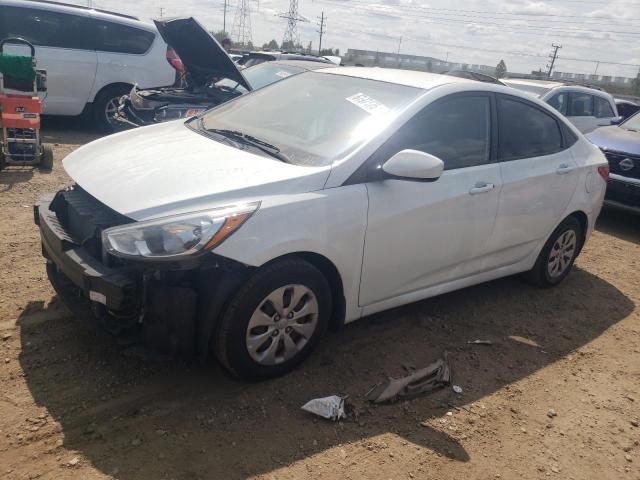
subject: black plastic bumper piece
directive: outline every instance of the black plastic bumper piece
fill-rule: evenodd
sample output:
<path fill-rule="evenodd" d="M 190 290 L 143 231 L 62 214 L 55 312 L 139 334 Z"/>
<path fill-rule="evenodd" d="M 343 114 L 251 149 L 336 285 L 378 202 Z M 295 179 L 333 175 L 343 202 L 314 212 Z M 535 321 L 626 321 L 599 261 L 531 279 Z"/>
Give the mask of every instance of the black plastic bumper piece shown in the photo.
<path fill-rule="evenodd" d="M 75 243 L 61 226 L 54 212 L 48 209 L 53 197 L 44 197 L 34 208 L 34 215 L 36 223 L 40 229 L 43 251 L 43 255 L 49 260 L 74 284 L 80 289 L 87 298 L 102 304 L 111 311 L 127 311 L 132 309 L 136 306 L 137 287 L 135 278 L 129 271 L 109 268 L 91 256 L 80 246 Z"/>

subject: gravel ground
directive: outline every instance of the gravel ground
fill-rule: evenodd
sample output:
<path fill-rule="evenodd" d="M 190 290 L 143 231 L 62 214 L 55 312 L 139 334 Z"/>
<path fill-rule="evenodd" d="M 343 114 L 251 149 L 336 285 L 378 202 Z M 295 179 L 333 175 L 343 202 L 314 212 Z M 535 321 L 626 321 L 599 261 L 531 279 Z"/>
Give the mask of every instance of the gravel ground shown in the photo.
<path fill-rule="evenodd" d="M 98 136 L 78 122 L 49 121 L 45 139 L 55 144 L 56 164 L 50 175 L 27 168 L 10 168 L 0 174 L 0 479 L 93 479 L 395 479 L 640 479 L 640 217 L 606 209 L 568 280 L 555 289 L 539 290 L 510 277 L 379 314 L 348 326 L 341 334 L 329 334 L 303 367 L 286 377 L 262 383 L 245 383 L 229 379 L 215 363 L 202 367 L 167 361 L 154 363 L 124 354 L 110 340 L 74 319 L 57 300 L 46 278 L 37 230 L 33 223 L 31 206 L 40 195 L 70 183 L 59 161 L 74 148 Z M 427 365 L 448 350 L 455 382 L 465 390 L 460 396 L 447 389 L 392 406 L 368 407 L 362 396 L 381 379 L 404 374 L 402 364 Z M 336 393 L 347 394 L 358 415 L 337 423 L 316 420 L 298 408 L 309 399 Z M 474 339 L 489 339 L 491 346 L 466 344 Z"/>

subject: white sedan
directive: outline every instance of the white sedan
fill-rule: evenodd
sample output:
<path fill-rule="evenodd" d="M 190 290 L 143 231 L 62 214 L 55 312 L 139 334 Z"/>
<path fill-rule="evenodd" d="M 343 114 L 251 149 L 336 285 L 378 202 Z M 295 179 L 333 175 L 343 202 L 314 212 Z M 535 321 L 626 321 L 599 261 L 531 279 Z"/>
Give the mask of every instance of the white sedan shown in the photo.
<path fill-rule="evenodd" d="M 51 281 L 61 297 L 75 309 L 79 296 L 112 332 L 172 352 L 206 358 L 212 351 L 227 369 L 241 377 L 265 378 L 283 374 L 298 365 L 314 349 L 325 330 L 379 311 L 512 274 L 523 273 L 534 283 L 547 288 L 559 284 L 569 273 L 600 212 L 609 170 L 604 155 L 552 107 L 512 88 L 441 75 L 376 68 L 335 68 L 300 74 L 234 100 L 189 120 L 171 122 L 106 137 L 74 151 L 63 163 L 76 185 L 40 201 L 36 213 Z"/>

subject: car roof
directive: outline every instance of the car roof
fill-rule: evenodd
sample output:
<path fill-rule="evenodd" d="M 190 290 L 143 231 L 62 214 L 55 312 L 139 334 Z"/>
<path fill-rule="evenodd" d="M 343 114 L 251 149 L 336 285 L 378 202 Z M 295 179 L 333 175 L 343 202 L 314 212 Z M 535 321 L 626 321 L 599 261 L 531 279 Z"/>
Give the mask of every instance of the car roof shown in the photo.
<path fill-rule="evenodd" d="M 462 78 L 439 74 L 408 70 L 394 69 L 374 67 L 343 67 L 339 68 L 327 68 L 325 73 L 355 77 L 380 81 L 413 87 L 428 90 L 441 85 L 455 83 L 463 83 L 471 85 L 478 85 L 479 82 Z M 325 68 L 319 71 L 325 72 Z"/>
<path fill-rule="evenodd" d="M 566 85 L 566 83 L 562 82 L 555 81 L 549 80 L 525 79 L 515 78 L 507 78 L 501 80 L 506 83 L 510 83 L 522 85 L 527 85 L 540 87 L 553 88 Z"/>
<path fill-rule="evenodd" d="M 327 68 L 337 67 L 337 65 L 332 65 L 332 64 L 303 59 L 283 59 L 269 62 L 265 62 L 259 65 L 269 64 L 272 65 L 293 66 L 303 68 L 307 70 L 314 70 L 318 69 Z"/>
<path fill-rule="evenodd" d="M 557 91 L 567 91 L 569 90 L 587 93 L 609 99 L 613 98 L 609 93 L 596 87 L 587 86 L 569 82 L 563 82 L 542 80 L 526 79 L 503 79 L 502 81 L 509 86 L 521 86 L 526 88 L 528 86 L 536 88 L 546 88 L 547 92 L 543 94 L 545 95 L 552 90 Z"/>
<path fill-rule="evenodd" d="M 48 0 L 0 0 L 0 5 L 24 8 L 32 8 L 90 17 L 128 25 L 147 30 L 155 33 L 156 29 L 151 23 L 140 20 L 139 18 L 131 15 L 114 12 L 98 8 L 91 7 Z"/>

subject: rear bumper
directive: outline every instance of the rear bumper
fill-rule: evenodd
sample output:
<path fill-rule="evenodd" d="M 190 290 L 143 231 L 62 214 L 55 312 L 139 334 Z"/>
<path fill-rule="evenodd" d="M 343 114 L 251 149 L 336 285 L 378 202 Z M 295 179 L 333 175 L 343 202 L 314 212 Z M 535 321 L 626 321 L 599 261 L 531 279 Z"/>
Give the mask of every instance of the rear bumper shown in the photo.
<path fill-rule="evenodd" d="M 60 224 L 55 213 L 50 210 L 49 206 L 53 196 L 42 198 L 34 207 L 34 219 L 40 230 L 43 254 L 51 264 L 55 265 L 55 270 L 64 274 L 83 294 L 86 298 L 103 305 L 111 311 L 129 312 L 135 308 L 138 302 L 138 284 L 135 273 L 126 269 L 111 269 L 89 255 L 85 249 L 73 242 Z M 65 292 L 58 292 L 62 296 Z"/>

